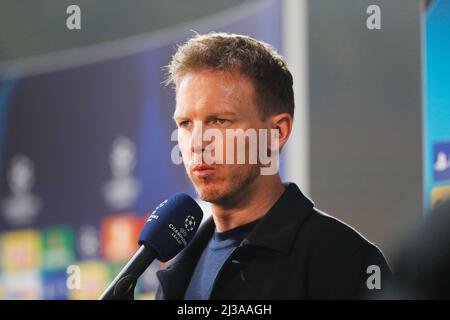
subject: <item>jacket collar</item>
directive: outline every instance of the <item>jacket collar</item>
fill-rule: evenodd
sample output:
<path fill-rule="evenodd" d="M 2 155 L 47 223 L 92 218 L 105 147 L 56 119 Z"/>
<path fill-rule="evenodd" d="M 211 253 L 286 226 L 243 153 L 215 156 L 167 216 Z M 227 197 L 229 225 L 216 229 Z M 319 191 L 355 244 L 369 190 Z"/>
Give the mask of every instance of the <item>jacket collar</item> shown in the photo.
<path fill-rule="evenodd" d="M 248 236 L 245 242 L 251 244 L 271 249 L 286 254 L 290 252 L 298 230 L 300 226 L 307 216 L 310 210 L 315 205 L 312 201 L 306 197 L 294 183 L 284 183 L 286 190 L 272 207 L 255 227 Z"/>
<path fill-rule="evenodd" d="M 286 190 L 272 207 L 244 240 L 240 246 L 251 245 L 267 248 L 285 254 L 290 252 L 299 228 L 314 205 L 312 201 L 306 197 L 294 183 L 284 183 Z M 189 283 L 192 274 L 199 258 L 210 239 L 215 229 L 214 219 L 211 217 L 203 223 L 195 236 L 185 249 L 172 260 L 166 268 L 157 272 L 157 276 L 160 281 L 166 299 L 182 299 L 182 293 Z"/>

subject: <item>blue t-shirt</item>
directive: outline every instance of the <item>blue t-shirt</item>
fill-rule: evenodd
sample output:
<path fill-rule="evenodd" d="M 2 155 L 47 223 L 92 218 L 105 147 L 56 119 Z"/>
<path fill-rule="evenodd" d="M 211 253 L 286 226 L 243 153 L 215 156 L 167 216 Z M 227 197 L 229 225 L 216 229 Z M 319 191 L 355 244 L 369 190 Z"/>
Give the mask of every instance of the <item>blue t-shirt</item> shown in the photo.
<path fill-rule="evenodd" d="M 220 270 L 224 263 L 231 254 L 240 244 L 260 219 L 224 232 L 215 231 L 207 246 L 205 248 L 197 264 L 185 293 L 184 300 L 205 300 L 209 299 L 213 284 Z"/>

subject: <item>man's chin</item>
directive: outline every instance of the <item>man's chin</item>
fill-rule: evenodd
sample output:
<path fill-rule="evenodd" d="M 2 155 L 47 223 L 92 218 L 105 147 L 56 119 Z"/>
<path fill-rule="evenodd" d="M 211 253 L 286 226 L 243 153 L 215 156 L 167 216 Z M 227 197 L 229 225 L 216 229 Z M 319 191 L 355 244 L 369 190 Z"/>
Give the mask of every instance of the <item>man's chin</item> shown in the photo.
<path fill-rule="evenodd" d="M 214 203 L 219 202 L 222 197 L 223 197 L 222 192 L 216 188 L 215 188 L 211 186 L 196 186 L 196 191 L 200 199 L 204 201 Z"/>
<path fill-rule="evenodd" d="M 224 196 L 223 186 L 222 183 L 218 183 L 217 181 L 209 180 L 195 179 L 192 181 L 195 188 L 196 192 L 201 200 L 208 202 L 215 203 L 219 202 Z"/>

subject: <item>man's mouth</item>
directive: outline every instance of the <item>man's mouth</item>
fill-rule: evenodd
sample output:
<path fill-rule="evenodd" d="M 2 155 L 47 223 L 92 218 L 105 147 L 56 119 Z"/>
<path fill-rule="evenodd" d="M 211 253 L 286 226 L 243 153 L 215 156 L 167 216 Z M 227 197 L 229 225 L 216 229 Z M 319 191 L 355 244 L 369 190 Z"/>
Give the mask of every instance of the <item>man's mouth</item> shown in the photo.
<path fill-rule="evenodd" d="M 192 174 L 197 177 L 200 178 L 206 178 L 212 176 L 217 170 L 217 168 L 209 165 L 202 164 L 200 165 L 196 165 L 192 170 Z"/>

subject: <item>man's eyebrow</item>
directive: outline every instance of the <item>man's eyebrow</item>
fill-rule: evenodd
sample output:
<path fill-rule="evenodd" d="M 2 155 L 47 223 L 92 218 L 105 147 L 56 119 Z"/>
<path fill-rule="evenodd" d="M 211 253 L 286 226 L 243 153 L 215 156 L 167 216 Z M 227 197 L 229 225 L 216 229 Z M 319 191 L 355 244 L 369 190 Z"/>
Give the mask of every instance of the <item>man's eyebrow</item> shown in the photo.
<path fill-rule="evenodd" d="M 237 113 L 232 110 L 233 109 L 219 108 L 221 109 L 211 110 L 212 111 L 208 112 L 208 116 L 211 115 L 211 116 L 228 115 L 234 115 Z"/>
<path fill-rule="evenodd" d="M 236 113 L 231 111 L 224 111 L 222 112 L 213 112 L 207 115 L 207 118 L 214 118 L 224 116 L 236 116 Z"/>
<path fill-rule="evenodd" d="M 174 120 L 185 117 L 181 114 L 174 112 L 172 116 L 172 119 Z"/>
<path fill-rule="evenodd" d="M 232 111 L 225 111 L 221 112 L 219 111 L 217 112 L 213 112 L 206 115 L 206 118 L 211 119 L 209 118 L 214 118 L 224 116 L 236 116 L 236 113 Z M 181 114 L 174 113 L 172 117 L 175 120 L 180 119 L 187 118 L 185 115 Z"/>

